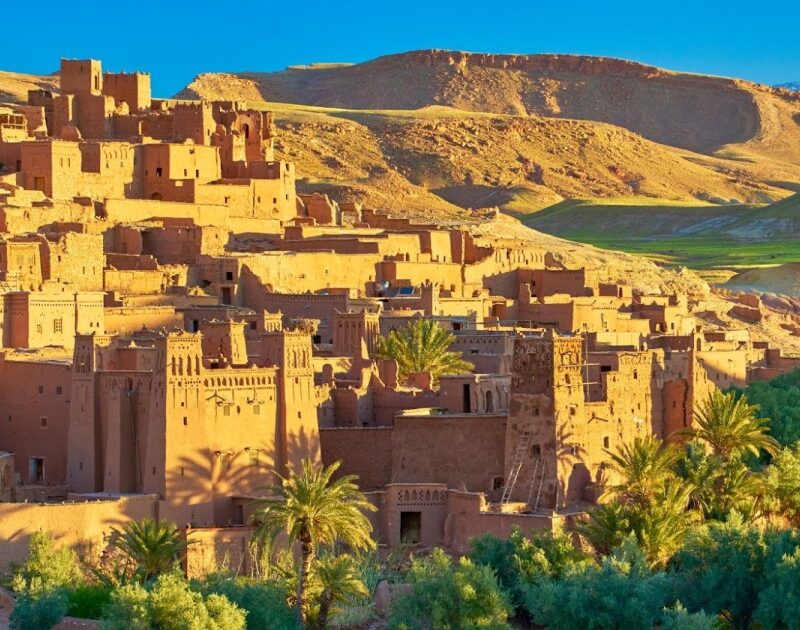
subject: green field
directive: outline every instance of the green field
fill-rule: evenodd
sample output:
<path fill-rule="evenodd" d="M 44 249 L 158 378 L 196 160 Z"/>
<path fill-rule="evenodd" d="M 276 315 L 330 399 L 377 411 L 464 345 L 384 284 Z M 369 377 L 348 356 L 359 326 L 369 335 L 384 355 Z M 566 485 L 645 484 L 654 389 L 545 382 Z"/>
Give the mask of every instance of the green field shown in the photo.
<path fill-rule="evenodd" d="M 741 269 L 800 261 L 800 200 L 795 196 L 772 205 L 736 205 L 726 206 L 643 200 L 568 200 L 530 215 L 520 217 L 529 227 L 568 239 L 591 244 L 599 247 L 646 255 L 666 264 L 681 265 L 700 270 Z"/>

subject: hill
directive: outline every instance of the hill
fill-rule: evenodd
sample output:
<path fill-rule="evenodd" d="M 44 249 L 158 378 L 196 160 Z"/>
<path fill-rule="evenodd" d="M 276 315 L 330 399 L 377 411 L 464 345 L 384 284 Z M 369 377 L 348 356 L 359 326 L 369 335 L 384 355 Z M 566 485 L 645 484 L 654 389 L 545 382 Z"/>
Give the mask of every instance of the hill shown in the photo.
<path fill-rule="evenodd" d="M 468 111 L 592 120 L 624 127 L 658 143 L 708 153 L 727 145 L 749 143 L 749 149 L 774 154 L 785 141 L 800 138 L 800 128 L 793 117 L 800 112 L 800 97 L 768 87 L 734 79 L 673 72 L 629 61 L 599 57 L 564 55 L 497 55 L 438 50 L 425 50 L 386 56 L 362 64 L 328 67 L 297 67 L 271 73 L 246 72 L 233 75 L 200 74 L 179 96 L 186 97 L 234 97 L 340 108 L 357 109 L 417 109 L 438 104 Z M 783 157 L 799 157 L 800 148 L 794 147 Z"/>
<path fill-rule="evenodd" d="M 775 265 L 797 261 L 800 257 L 800 241 L 797 236 L 800 226 L 800 194 L 770 205 L 735 205 L 725 206 L 663 203 L 658 205 L 645 198 L 633 204 L 629 201 L 574 200 L 557 204 L 525 219 L 526 224 L 535 229 L 569 239 L 651 256 L 666 262 L 684 265 L 697 269 L 743 269 L 767 264 Z"/>
<path fill-rule="evenodd" d="M 58 91 L 59 85 L 59 79 L 57 74 L 51 75 L 37 75 L 8 72 L 0 70 L 0 103 L 4 102 L 23 103 L 27 101 L 27 94 L 29 90 L 44 89 L 42 90 Z"/>

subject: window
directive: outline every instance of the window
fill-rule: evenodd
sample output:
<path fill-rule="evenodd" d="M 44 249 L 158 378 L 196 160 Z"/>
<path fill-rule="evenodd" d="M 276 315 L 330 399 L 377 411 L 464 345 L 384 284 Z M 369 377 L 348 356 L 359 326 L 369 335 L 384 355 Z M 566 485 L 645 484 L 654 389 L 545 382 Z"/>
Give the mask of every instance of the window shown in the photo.
<path fill-rule="evenodd" d="M 188 426 L 188 419 L 185 415 L 183 418 L 183 424 L 184 426 Z"/>
<path fill-rule="evenodd" d="M 54 320 L 53 325 L 53 329 L 54 333 L 58 334 L 63 332 L 63 320 L 60 318 Z"/>
<path fill-rule="evenodd" d="M 37 388 L 38 393 L 42 394 L 44 391 L 44 387 L 43 385 L 39 385 Z"/>
<path fill-rule="evenodd" d="M 255 321 L 251 321 L 250 320 L 249 325 L 250 330 L 257 330 L 257 322 Z"/>
<path fill-rule="evenodd" d="M 40 419 L 41 428 L 42 427 L 47 427 L 47 423 L 48 421 L 47 417 L 43 416 Z"/>
<path fill-rule="evenodd" d="M 604 449 L 609 449 L 610 447 L 610 438 L 607 436 L 606 435 L 603 439 L 603 445 Z"/>
<path fill-rule="evenodd" d="M 156 170 L 156 176 L 158 177 L 162 177 L 163 171 L 162 167 L 157 167 Z"/>
<path fill-rule="evenodd" d="M 43 328 L 41 323 L 37 323 L 36 326 L 36 332 L 40 334 L 43 332 Z"/>
<path fill-rule="evenodd" d="M 225 274 L 225 279 L 228 281 L 232 281 L 233 279 L 233 272 L 231 271 L 226 271 Z"/>
<path fill-rule="evenodd" d="M 196 175 L 195 175 L 198 179 L 200 176 L 200 171 L 198 170 L 195 171 Z"/>
<path fill-rule="evenodd" d="M 541 446 L 538 444 L 534 444 L 532 447 L 532 455 L 536 457 L 540 456 L 541 454 Z"/>
<path fill-rule="evenodd" d="M 499 490 L 503 489 L 504 485 L 504 478 L 501 476 L 497 476 L 493 478 L 492 483 L 492 490 Z"/>

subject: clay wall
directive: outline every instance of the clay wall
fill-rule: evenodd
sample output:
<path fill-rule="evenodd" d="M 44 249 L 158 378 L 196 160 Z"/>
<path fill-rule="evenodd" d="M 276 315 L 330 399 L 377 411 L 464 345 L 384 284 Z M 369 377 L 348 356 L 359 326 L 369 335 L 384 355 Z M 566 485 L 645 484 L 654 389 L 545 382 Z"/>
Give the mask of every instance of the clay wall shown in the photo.
<path fill-rule="evenodd" d="M 319 430 L 322 460 L 326 466 L 338 461 L 342 462 L 338 475 L 357 475 L 359 487 L 364 490 L 382 488 L 392 481 L 392 437 L 393 429 L 389 427 L 356 427 L 352 428 L 323 428 Z"/>
<path fill-rule="evenodd" d="M 15 360 L 8 355 L 0 355 L 0 450 L 15 452 L 17 470 L 23 484 L 53 485 L 60 486 L 66 484 L 66 452 L 71 386 L 71 369 L 68 361 L 47 361 Z M 43 458 L 41 478 L 36 478 L 37 468 L 30 466 L 31 458 Z"/>
<path fill-rule="evenodd" d="M 30 503 L 0 503 L 0 555 L 6 563 L 13 562 L 22 563 L 27 555 L 30 535 L 38 531 L 47 532 L 61 544 L 76 547 L 98 554 L 106 547 L 105 539 L 113 527 L 118 527 L 130 521 L 138 521 L 144 518 L 156 518 L 158 514 L 158 502 L 154 497 L 140 496 L 87 502 L 83 500 L 76 502 L 38 504 Z"/>
<path fill-rule="evenodd" d="M 103 73 L 103 94 L 113 97 L 117 106 L 122 102 L 127 103 L 130 112 L 149 109 L 151 105 L 151 83 L 149 74 L 138 72 L 134 73 Z"/>

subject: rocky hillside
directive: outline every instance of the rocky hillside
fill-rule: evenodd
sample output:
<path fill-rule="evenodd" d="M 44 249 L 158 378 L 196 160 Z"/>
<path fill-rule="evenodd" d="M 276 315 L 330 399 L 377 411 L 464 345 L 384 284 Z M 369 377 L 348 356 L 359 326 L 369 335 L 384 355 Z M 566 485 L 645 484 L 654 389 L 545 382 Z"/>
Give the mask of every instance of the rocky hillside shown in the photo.
<path fill-rule="evenodd" d="M 424 50 L 379 58 L 362 64 L 351 65 L 294 67 L 276 73 L 242 73 L 235 75 L 199 75 L 180 95 L 184 97 L 209 96 L 294 103 L 349 109 L 417 109 L 432 105 L 443 105 L 467 111 L 593 120 L 624 127 L 656 142 L 699 152 L 711 152 L 725 145 L 753 142 L 752 148 L 767 149 L 782 133 L 800 139 L 800 129 L 793 117 L 800 112 L 800 100 L 779 90 L 734 79 L 673 72 L 629 61 L 598 57 L 559 55 L 495 55 L 436 50 Z M 793 157 L 800 157 L 800 148 L 795 147 Z"/>
<path fill-rule="evenodd" d="M 27 101 L 27 94 L 29 90 L 43 89 L 46 90 L 57 91 L 59 86 L 59 79 L 57 75 L 34 75 L 0 71 L 0 103 L 7 102 L 23 103 Z"/>

